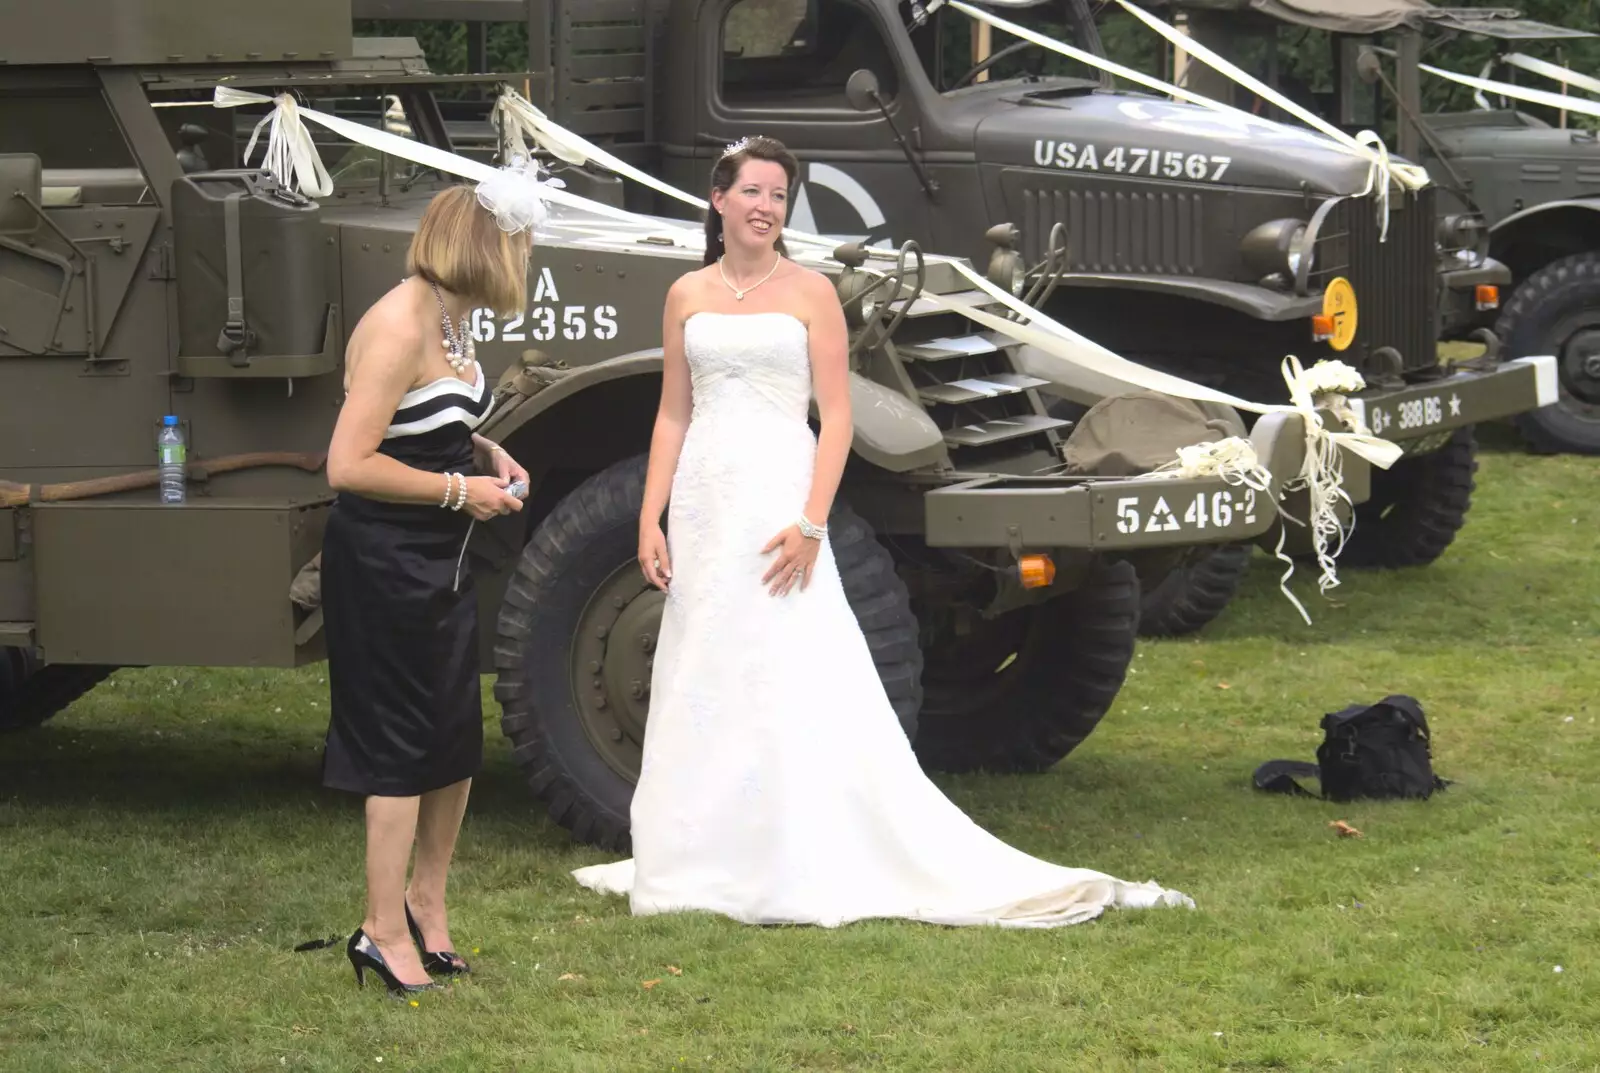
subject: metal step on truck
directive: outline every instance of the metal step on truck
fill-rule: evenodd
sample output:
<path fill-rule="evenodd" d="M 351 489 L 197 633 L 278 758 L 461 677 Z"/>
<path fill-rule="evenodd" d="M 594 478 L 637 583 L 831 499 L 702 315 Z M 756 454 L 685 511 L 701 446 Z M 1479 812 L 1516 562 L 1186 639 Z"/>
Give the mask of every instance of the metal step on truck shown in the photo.
<path fill-rule="evenodd" d="M 1503 305 L 1457 327 L 1450 337 L 1468 339 L 1473 328 L 1492 328 L 1503 357 L 1545 353 L 1557 357 L 1559 398 L 1551 405 L 1515 413 L 1512 421 L 1527 443 L 1537 451 L 1600 454 L 1600 148 L 1595 121 L 1600 115 L 1600 80 L 1516 50 L 1536 43 L 1593 41 L 1596 32 L 1539 22 L 1510 7 L 1437 7 L 1425 0 L 1391 0 L 1359 10 L 1334 0 L 1140 0 L 1186 18 L 1188 35 L 1238 64 L 1250 54 L 1268 59 L 1258 76 L 1273 89 L 1287 90 L 1285 74 L 1273 60 L 1281 36 L 1293 33 L 1302 48 L 1325 48 L 1334 74 L 1329 92 L 1296 91 L 1295 100 L 1345 130 L 1392 125 L 1399 153 L 1424 165 L 1438 186 L 1439 212 L 1483 232 L 1489 255 L 1509 270 Z M 1518 72 L 1541 79 L 1531 87 L 1571 99 L 1511 96 L 1457 83 L 1455 107 L 1425 109 L 1423 86 L 1450 87 L 1447 72 L 1491 77 L 1516 94 Z M 1449 72 L 1422 57 L 1461 40 L 1490 43 L 1494 51 L 1482 71 Z M 1217 95 L 1230 90 L 1196 64 L 1195 77 Z"/>
<path fill-rule="evenodd" d="M 1052 246 L 1065 246 L 1054 288 L 1041 298 L 1047 314 L 1122 356 L 1247 399 L 1285 402 L 1284 357 L 1342 360 L 1358 370 L 1368 386 L 1352 398 L 1372 430 L 1405 448 L 1406 457 L 1382 474 L 1339 560 L 1349 567 L 1429 564 L 1446 550 L 1466 519 L 1475 476 L 1474 424 L 1526 412 L 1554 399 L 1539 381 L 1540 362 L 1452 369 L 1439 360 L 1438 341 L 1467 324 L 1492 348 L 1498 341 L 1479 322 L 1511 274 L 1484 251 L 1481 234 L 1439 214 L 1434 186 L 1393 192 L 1383 221 L 1374 209 L 1371 162 L 1305 130 L 1119 87 L 1107 71 L 1061 53 L 1105 57 L 1086 0 L 973 4 L 895 0 L 353 0 L 357 16 L 372 19 L 465 20 L 474 42 L 488 20 L 526 25 L 532 101 L 555 121 L 678 189 L 696 191 L 721 147 L 748 133 L 768 133 L 794 148 L 804 165 L 790 221 L 801 230 L 890 247 L 907 240 L 997 266 L 1017 294 L 1037 287 Z M 1249 547 L 1202 547 L 1145 581 L 1140 621 L 1145 634 L 1182 634 L 1202 628 L 1226 607 L 1249 564 Z M 459 100 L 445 114 L 458 136 L 488 152 L 496 142 L 487 101 Z M 1063 20 L 1074 43 L 1008 36 L 993 24 L 1032 13 Z M 615 195 L 639 211 L 682 215 L 686 206 L 632 183 Z M 1051 395 L 1049 413 L 1075 419 L 1095 398 L 1069 392 Z M 968 42 L 982 36 L 994 47 L 974 63 Z"/>
<path fill-rule="evenodd" d="M 342 396 L 343 347 L 363 311 L 402 276 L 409 239 L 428 200 L 478 165 L 456 152 L 442 102 L 461 89 L 501 79 L 432 73 L 412 40 L 354 40 L 347 0 L 302 0 L 265 9 L 247 0 L 74 0 L 70 20 L 14 5 L 0 11 L 0 728 L 39 725 L 119 666 L 299 667 L 323 658 L 316 561 L 331 496 L 322 465 Z M 797 244 L 797 256 L 834 278 L 850 324 L 854 446 L 830 529 L 847 591 L 908 737 L 931 770 L 1040 771 L 1071 753 L 1113 705 L 1134 650 L 1143 564 L 1205 544 L 1278 541 L 1280 496 L 1305 462 L 1308 430 L 1299 412 L 1273 412 L 1237 429 L 1268 472 L 1257 488 L 1216 476 L 1149 473 L 1181 447 L 1220 439 L 1215 410 L 1174 395 L 1129 394 L 1166 401 L 1166 422 L 1072 422 L 1047 413 L 1045 391 L 1097 400 L 1131 389 L 1056 352 L 1018 345 L 1028 307 L 1011 308 L 965 260 L 934 256 L 909 239 L 888 250 Z M 578 838 L 621 850 L 645 725 L 660 598 L 634 564 L 638 509 L 661 368 L 660 312 L 670 283 L 702 262 L 698 227 L 609 205 L 616 178 L 592 167 L 558 166 L 569 192 L 594 199 L 562 208 L 539 238 L 525 313 L 474 325 L 498 402 L 485 430 L 529 467 L 535 486 L 523 512 L 474 529 L 484 673 L 494 674 L 503 730 L 535 796 Z M 310 197 L 296 180 L 259 169 L 280 96 L 293 101 L 333 186 Z M 176 417 L 188 444 L 186 501 L 164 504 L 157 495 L 156 438 L 165 414 Z M 1117 474 L 1098 473 L 1076 436 L 1089 427 Z M 1344 467 L 1344 489 L 1359 503 L 1368 469 L 1353 456 Z M 318 117 L 361 119 L 343 134 Z"/>

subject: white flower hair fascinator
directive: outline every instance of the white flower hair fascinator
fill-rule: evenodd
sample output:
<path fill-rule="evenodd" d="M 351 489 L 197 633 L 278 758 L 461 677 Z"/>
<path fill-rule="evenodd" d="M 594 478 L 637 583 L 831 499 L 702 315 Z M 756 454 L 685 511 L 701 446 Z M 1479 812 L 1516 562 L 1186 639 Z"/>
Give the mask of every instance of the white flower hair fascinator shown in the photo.
<path fill-rule="evenodd" d="M 476 192 L 479 203 L 494 216 L 499 227 L 508 233 L 535 232 L 548 220 L 548 190 L 565 188 L 565 183 L 556 177 L 540 178 L 544 169 L 538 161 L 530 156 L 516 155 L 510 162 L 478 183 Z"/>

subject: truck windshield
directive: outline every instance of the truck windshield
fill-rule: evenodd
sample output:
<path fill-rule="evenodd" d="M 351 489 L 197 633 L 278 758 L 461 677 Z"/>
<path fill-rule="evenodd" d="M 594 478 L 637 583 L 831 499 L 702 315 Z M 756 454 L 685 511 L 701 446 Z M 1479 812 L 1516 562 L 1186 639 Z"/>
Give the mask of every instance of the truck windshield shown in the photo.
<path fill-rule="evenodd" d="M 1095 68 L 996 29 L 960 11 L 942 5 L 909 33 L 931 84 L 944 95 L 988 82 L 1037 82 L 1049 79 L 1054 89 L 1064 80 L 1073 88 L 1091 89 L 1099 84 L 1099 73 Z M 1088 51 L 1065 4 L 1044 4 L 1021 11 L 1001 9 L 1001 17 Z M 899 4 L 910 26 L 909 3 Z"/>

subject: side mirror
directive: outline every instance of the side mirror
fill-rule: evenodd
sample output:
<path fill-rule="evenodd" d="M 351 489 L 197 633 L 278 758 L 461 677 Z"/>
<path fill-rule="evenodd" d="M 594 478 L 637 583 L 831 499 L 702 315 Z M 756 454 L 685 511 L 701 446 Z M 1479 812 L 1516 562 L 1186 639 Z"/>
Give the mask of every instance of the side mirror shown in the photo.
<path fill-rule="evenodd" d="M 39 156 L 29 153 L 0 154 L 0 235 L 32 235 L 39 223 L 35 207 L 42 201 L 42 164 Z"/>
<path fill-rule="evenodd" d="M 863 68 L 855 70 L 846 82 L 845 92 L 848 103 L 855 109 L 863 112 L 876 110 L 878 106 L 876 100 L 880 89 L 878 80 L 871 70 Z"/>
<path fill-rule="evenodd" d="M 1378 82 L 1382 73 L 1382 67 L 1381 60 L 1371 48 L 1363 48 L 1358 55 L 1356 63 L 1356 71 L 1361 80 L 1368 84 L 1374 84 Z"/>

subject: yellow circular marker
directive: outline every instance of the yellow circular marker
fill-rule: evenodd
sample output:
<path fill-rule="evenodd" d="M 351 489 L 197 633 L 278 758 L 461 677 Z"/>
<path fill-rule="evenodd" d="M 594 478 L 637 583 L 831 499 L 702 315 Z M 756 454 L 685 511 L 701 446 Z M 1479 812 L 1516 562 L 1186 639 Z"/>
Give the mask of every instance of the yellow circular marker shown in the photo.
<path fill-rule="evenodd" d="M 1353 343 L 1357 331 L 1358 317 L 1357 301 L 1353 287 L 1345 277 L 1335 277 L 1328 284 L 1324 294 L 1323 314 L 1331 320 L 1331 335 L 1327 342 L 1334 351 L 1343 351 Z"/>

